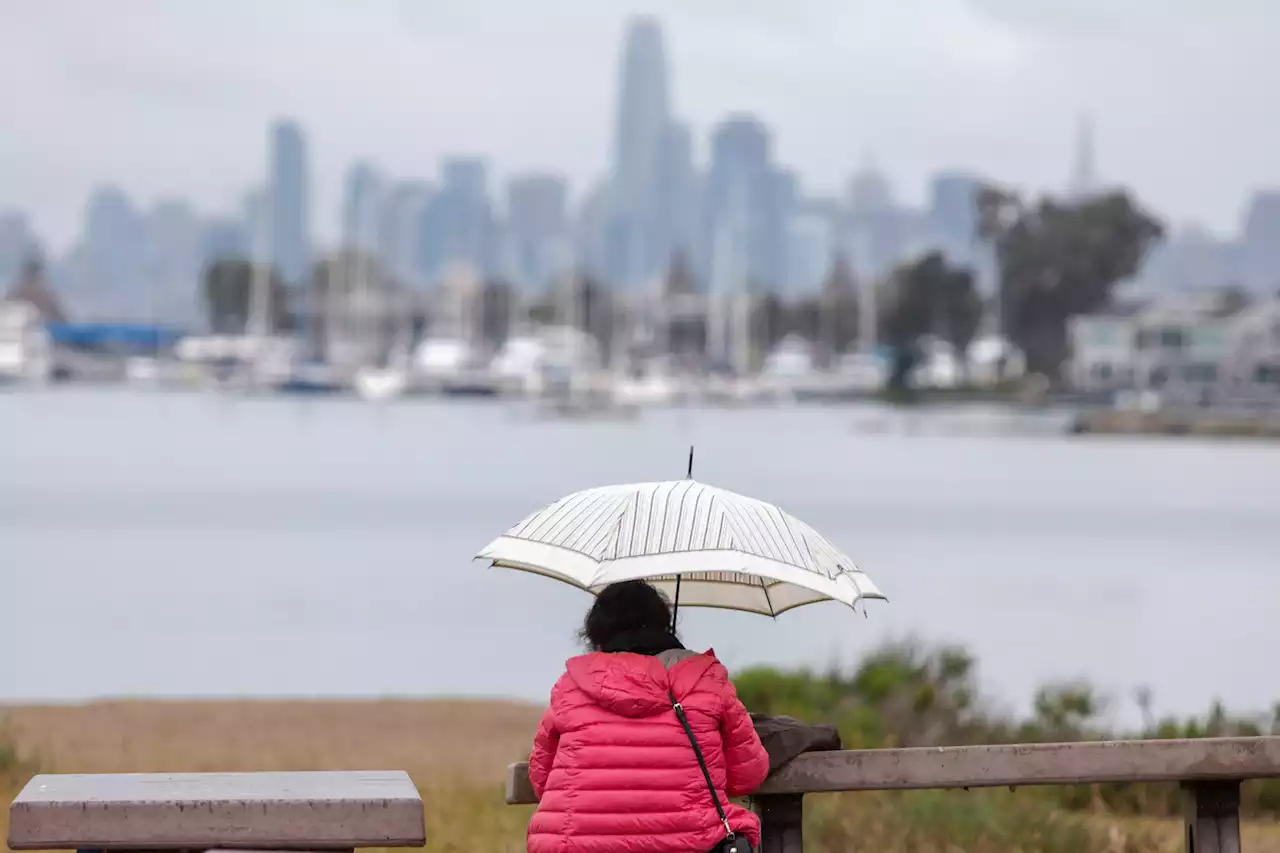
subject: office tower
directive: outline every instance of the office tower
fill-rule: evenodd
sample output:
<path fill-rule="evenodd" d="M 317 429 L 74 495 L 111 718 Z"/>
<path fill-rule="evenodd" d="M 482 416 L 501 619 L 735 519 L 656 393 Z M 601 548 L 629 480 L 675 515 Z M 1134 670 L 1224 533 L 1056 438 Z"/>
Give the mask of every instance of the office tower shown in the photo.
<path fill-rule="evenodd" d="M 16 212 L 0 213 L 0 292 L 11 285 L 24 270 L 28 260 L 39 253 L 39 245 L 26 217 Z"/>
<path fill-rule="evenodd" d="M 341 219 L 341 248 L 360 251 L 377 255 L 381 253 L 382 220 L 385 198 L 386 184 L 382 175 L 372 164 L 361 160 L 350 168 L 345 179 Z"/>
<path fill-rule="evenodd" d="M 129 197 L 117 187 L 105 186 L 95 190 L 88 201 L 82 233 L 80 273 L 71 286 L 88 314 L 96 318 L 118 320 L 143 315 L 149 308 L 144 280 L 145 243 L 142 219 Z"/>
<path fill-rule="evenodd" d="M 692 133 L 686 123 L 674 121 L 668 124 L 663 134 L 658 175 L 655 186 L 657 209 L 655 241 L 656 263 L 661 271 L 665 271 L 675 253 L 680 252 L 690 257 L 697 249 L 698 219 L 698 176 L 694 166 Z"/>
<path fill-rule="evenodd" d="M 569 225 L 567 216 L 568 188 L 565 178 L 555 174 L 532 173 L 513 177 L 507 184 L 507 201 L 505 266 L 512 284 L 527 292 L 543 290 L 558 276 L 566 272 L 571 264 Z"/>
<path fill-rule="evenodd" d="M 665 51 L 660 23 L 649 16 L 632 20 L 626 35 L 621 68 L 611 172 L 611 209 L 607 240 L 608 264 L 611 279 L 626 287 L 640 285 L 658 270 L 663 252 L 659 231 L 662 166 L 671 121 Z"/>
<path fill-rule="evenodd" d="M 943 172 L 935 175 L 930 182 L 930 198 L 928 212 L 929 241 L 933 247 L 941 250 L 954 264 L 970 265 L 974 262 L 978 245 L 978 228 L 977 203 L 982 181 L 977 175 L 961 172 Z"/>
<path fill-rule="evenodd" d="M 142 221 L 145 245 L 145 280 L 147 309 L 141 316 L 155 322 L 189 324 L 199 319 L 202 305 L 200 291 L 203 254 L 204 225 L 189 205 L 176 199 L 161 202 L 145 214 Z"/>
<path fill-rule="evenodd" d="M 297 122 L 284 120 L 275 122 L 271 128 L 270 157 L 267 190 L 270 228 L 269 245 L 270 261 L 287 285 L 299 284 L 307 277 L 310 262 L 309 215 L 310 204 L 304 134 Z"/>
<path fill-rule="evenodd" d="M 869 162 L 850 179 L 848 195 L 848 218 L 842 239 L 843 249 L 850 260 L 856 278 L 861 281 L 875 281 L 883 279 L 904 258 L 906 239 L 903 212 L 894 198 L 892 188 L 886 176 L 873 163 Z"/>
<path fill-rule="evenodd" d="M 449 157 L 441 162 L 439 189 L 429 206 L 423 220 L 423 254 L 426 273 L 433 280 L 438 280 L 452 265 L 465 265 L 483 277 L 496 272 L 495 225 L 488 190 L 488 164 L 480 157 Z"/>
<path fill-rule="evenodd" d="M 765 289 L 777 287 L 784 277 L 785 218 L 796 192 L 794 177 L 779 170 L 772 163 L 772 138 L 768 126 L 751 115 L 734 115 L 719 123 L 712 131 L 711 154 L 702 207 L 703 244 L 709 248 L 711 268 L 705 273 L 722 286 L 745 285 L 747 280 Z M 745 278 L 734 285 L 731 279 Z M 725 252 L 735 253 L 732 260 Z"/>
<path fill-rule="evenodd" d="M 201 244 L 201 258 L 204 266 L 221 261 L 246 259 L 250 257 L 250 244 L 247 224 L 241 219 L 229 217 L 214 217 L 205 222 Z"/>
<path fill-rule="evenodd" d="M 1249 201 L 1242 226 L 1242 258 L 1243 274 L 1246 285 L 1257 291 L 1272 294 L 1280 292 L 1280 190 L 1267 190 L 1254 192 Z"/>
<path fill-rule="evenodd" d="M 421 181 L 404 181 L 393 185 L 385 201 L 380 242 L 383 250 L 383 260 L 386 271 L 394 281 L 412 291 L 422 291 L 430 283 L 422 265 L 423 245 L 422 221 L 436 192 L 434 185 Z"/>
<path fill-rule="evenodd" d="M 838 217 L 836 204 L 829 202 L 807 201 L 798 205 L 787 218 L 784 289 L 789 297 L 815 294 L 820 291 L 830 269 L 838 247 L 836 239 Z"/>

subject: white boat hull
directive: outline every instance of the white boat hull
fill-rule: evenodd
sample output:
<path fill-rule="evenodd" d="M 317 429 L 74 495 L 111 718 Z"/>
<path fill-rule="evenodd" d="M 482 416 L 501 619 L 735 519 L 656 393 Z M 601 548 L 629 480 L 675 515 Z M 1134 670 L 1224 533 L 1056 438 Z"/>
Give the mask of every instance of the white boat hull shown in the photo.
<path fill-rule="evenodd" d="M 395 399 L 403 395 L 408 385 L 408 376 L 404 371 L 389 369 L 371 369 L 358 370 L 353 379 L 354 388 L 359 398 L 373 402 L 382 402 Z"/>

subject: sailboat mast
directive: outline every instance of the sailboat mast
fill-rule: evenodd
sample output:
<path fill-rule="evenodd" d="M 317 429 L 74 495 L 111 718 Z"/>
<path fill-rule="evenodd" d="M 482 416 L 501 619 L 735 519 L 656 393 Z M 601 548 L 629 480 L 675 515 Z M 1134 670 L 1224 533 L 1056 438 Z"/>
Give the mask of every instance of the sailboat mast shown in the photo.
<path fill-rule="evenodd" d="M 258 221 L 254 230 L 254 261 L 251 267 L 250 304 L 247 327 L 250 334 L 259 337 L 265 337 L 268 329 L 268 299 L 270 251 L 270 241 L 268 231 L 271 219 L 272 195 L 269 190 L 263 194 L 258 207 Z"/>

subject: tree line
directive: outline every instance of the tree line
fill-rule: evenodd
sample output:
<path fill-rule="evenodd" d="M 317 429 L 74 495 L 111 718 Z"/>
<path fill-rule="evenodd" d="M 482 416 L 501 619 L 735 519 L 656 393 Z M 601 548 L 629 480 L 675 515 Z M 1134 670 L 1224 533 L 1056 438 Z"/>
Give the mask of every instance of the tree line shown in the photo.
<path fill-rule="evenodd" d="M 1028 371 L 1057 379 L 1068 354 L 1067 324 L 1070 317 L 1106 309 L 1118 284 L 1134 276 L 1165 231 L 1161 222 L 1122 189 L 1070 201 L 1049 196 L 1028 198 L 1008 188 L 990 185 L 976 193 L 977 240 L 991 252 L 996 268 L 995 294 L 985 299 L 979 294 L 973 269 L 958 265 L 936 250 L 905 261 L 880 282 L 864 283 L 874 288 L 874 299 L 861 299 L 864 284 L 855 279 L 849 259 L 838 252 L 818 293 L 786 298 L 748 281 L 748 331 L 756 360 L 793 333 L 815 344 L 820 365 L 859 344 L 863 328 L 874 328 L 877 342 L 893 351 L 891 385 L 904 386 L 927 337 L 944 340 L 962 353 L 985 325 L 1023 351 Z M 502 279 L 481 283 L 477 323 L 485 341 L 499 347 L 516 322 L 572 324 L 593 334 L 608 353 L 620 327 L 619 314 L 637 309 L 622 294 L 587 274 L 570 274 L 544 292 L 527 296 Z M 339 282 L 351 288 L 352 269 L 361 268 L 361 279 L 383 292 L 395 294 L 414 312 L 417 328 L 429 327 L 434 309 L 431 299 L 409 300 L 402 286 L 385 275 L 375 259 L 345 251 L 317 263 L 309 279 L 300 286 L 287 287 L 273 271 L 266 275 L 270 329 L 294 331 L 305 323 L 299 304 L 321 305 L 331 301 Z M 254 267 L 244 259 L 221 260 L 206 268 L 201 287 L 206 319 L 214 332 L 242 332 L 250 321 Z M 694 358 L 706 353 L 707 323 L 695 313 L 658 313 L 665 317 L 663 333 L 672 352 Z M 672 306 L 687 298 L 704 296 L 683 255 L 673 255 L 661 289 L 662 304 Z M 875 321 L 864 324 L 859 313 L 874 304 Z"/>

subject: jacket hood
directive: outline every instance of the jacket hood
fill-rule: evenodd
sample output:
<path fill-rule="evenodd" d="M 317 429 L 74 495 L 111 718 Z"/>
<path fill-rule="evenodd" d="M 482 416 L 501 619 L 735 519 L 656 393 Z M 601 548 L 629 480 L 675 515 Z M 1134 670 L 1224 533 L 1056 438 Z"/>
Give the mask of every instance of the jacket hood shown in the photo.
<path fill-rule="evenodd" d="M 665 662 L 657 657 L 627 652 L 613 653 L 595 652 L 572 658 L 567 662 L 567 676 L 597 704 L 608 711 L 632 718 L 652 716 L 671 710 L 671 692 L 681 701 L 705 678 L 728 678 L 723 667 L 710 650 L 702 654 L 692 654 L 675 662 L 668 668 Z"/>

